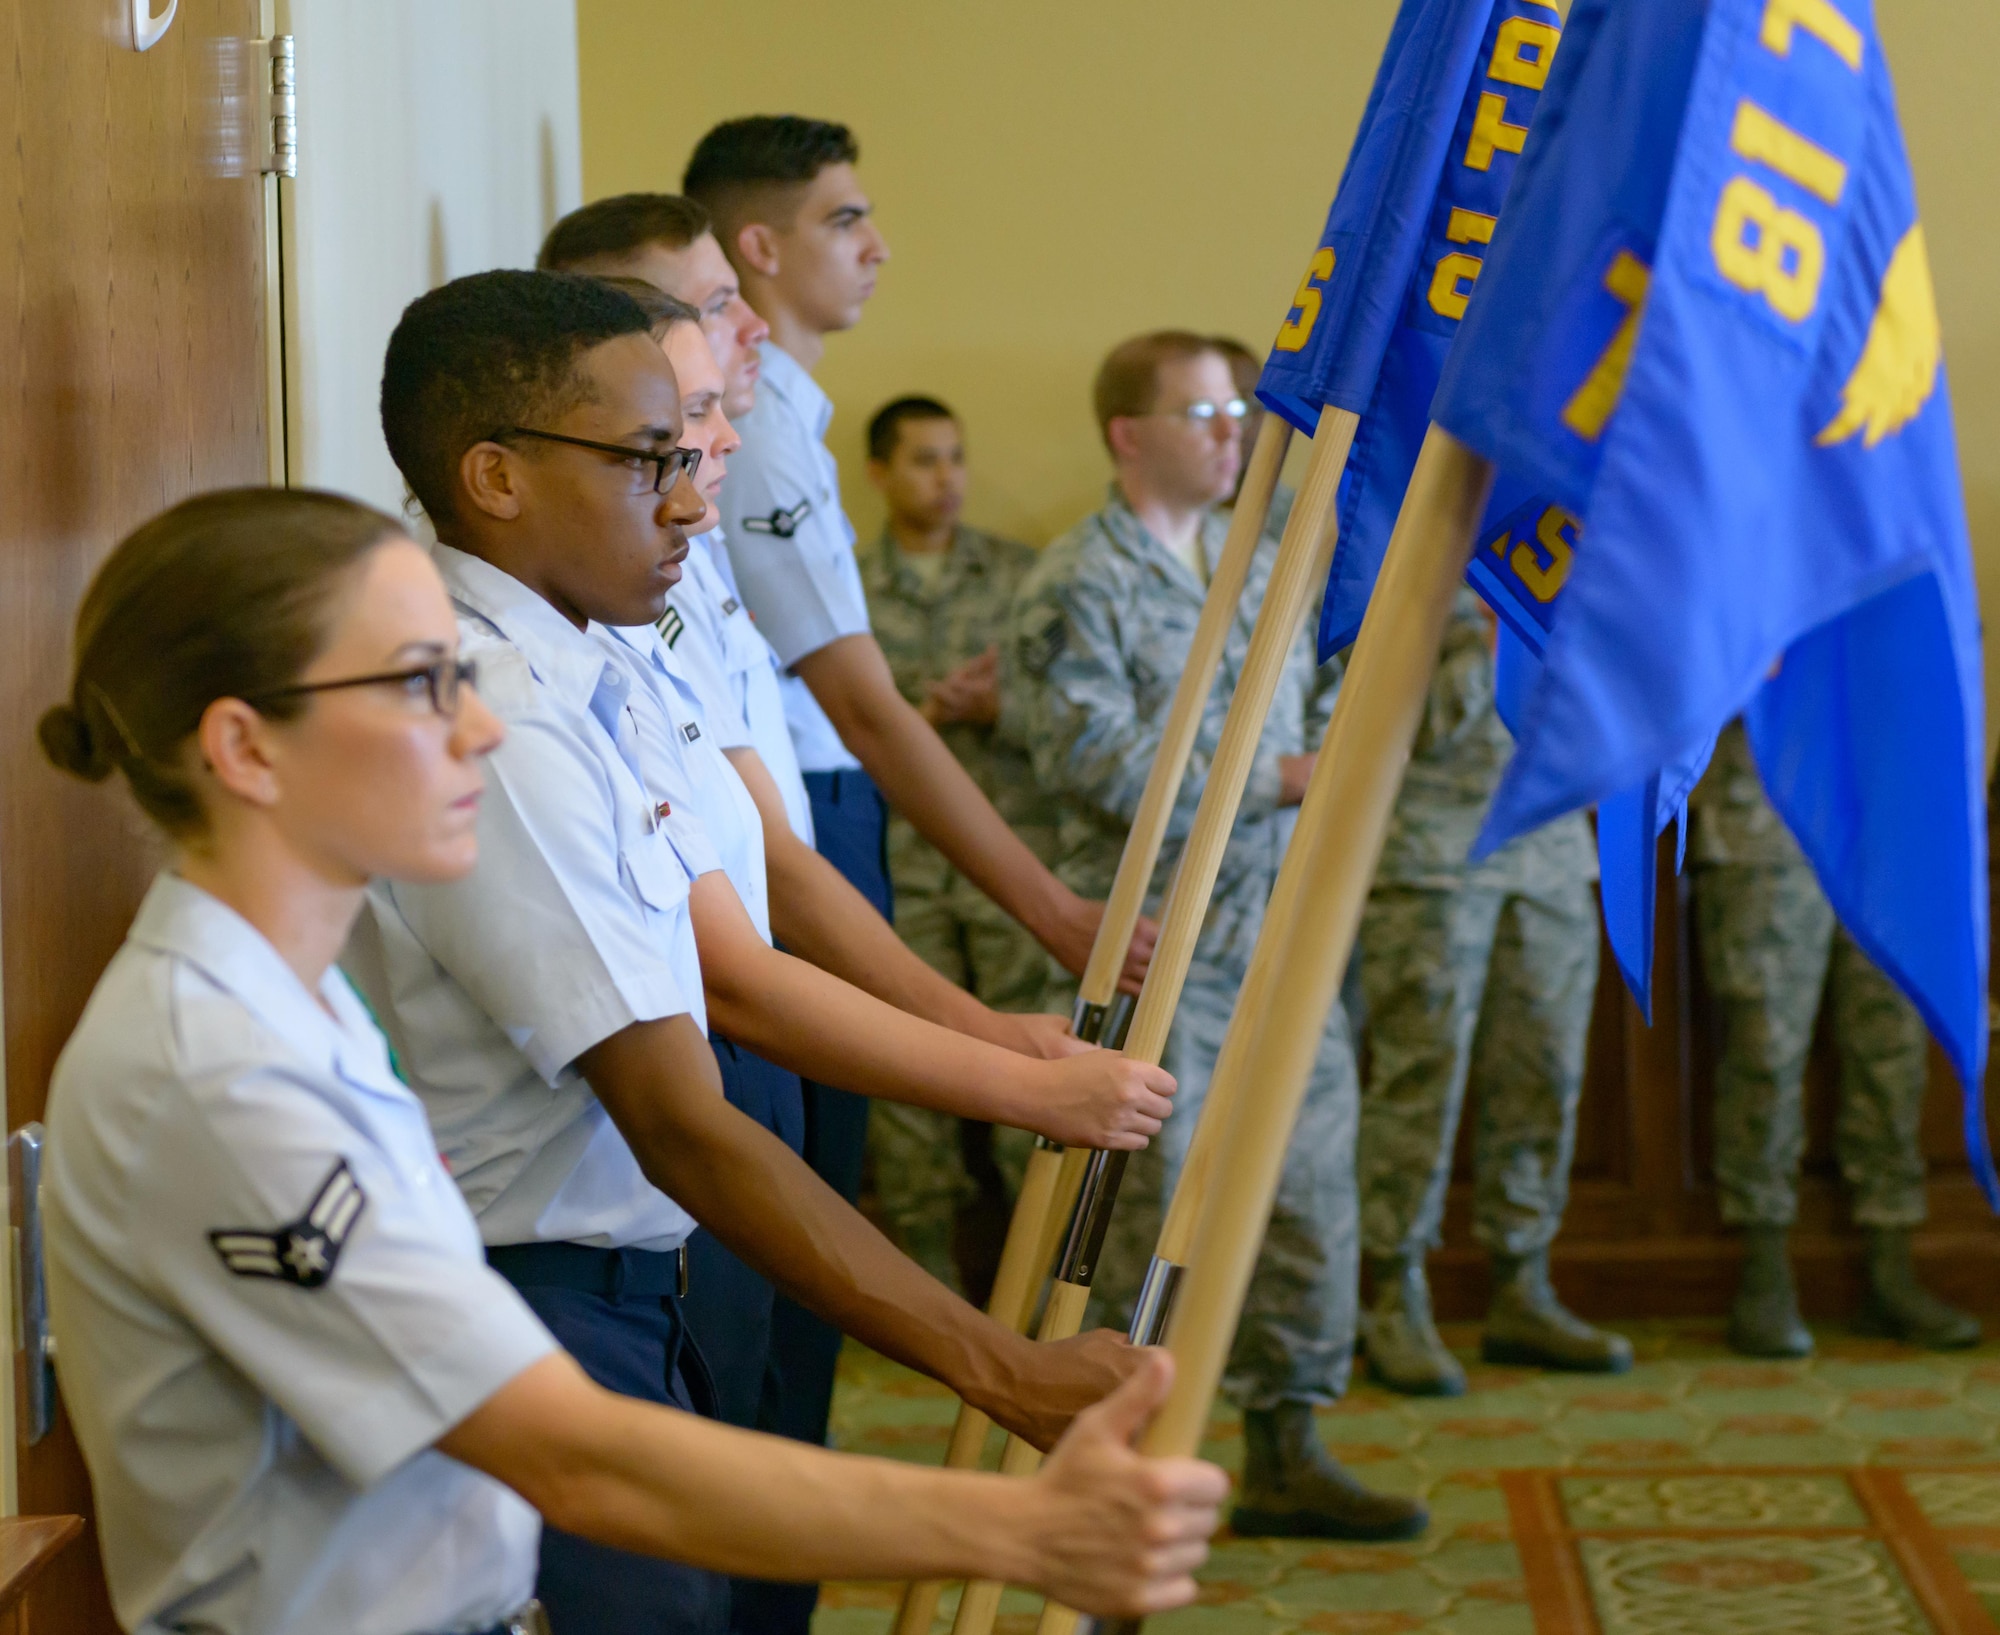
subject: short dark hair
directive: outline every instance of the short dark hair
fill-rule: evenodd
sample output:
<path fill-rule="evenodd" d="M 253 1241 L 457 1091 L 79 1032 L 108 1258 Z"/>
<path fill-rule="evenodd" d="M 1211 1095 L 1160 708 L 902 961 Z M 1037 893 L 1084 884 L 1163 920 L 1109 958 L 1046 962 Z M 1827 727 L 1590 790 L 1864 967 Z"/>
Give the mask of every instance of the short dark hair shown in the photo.
<path fill-rule="evenodd" d="M 590 386 L 577 367 L 583 353 L 620 335 L 650 333 L 649 317 L 630 296 L 596 279 L 576 274 L 502 269 L 460 277 L 417 299 L 405 309 L 388 343 L 381 389 L 381 417 L 388 448 L 415 497 L 436 524 L 452 520 L 458 462 L 467 449 L 505 427 L 557 418 L 588 397 Z"/>
<path fill-rule="evenodd" d="M 1151 412 L 1157 402 L 1159 370 L 1165 364 L 1212 353 L 1227 356 L 1213 339 L 1190 331 L 1169 329 L 1141 334 L 1115 346 L 1100 366 L 1093 388 L 1093 406 L 1101 434 L 1108 440 L 1108 426 L 1114 418 L 1141 416 Z"/>
<path fill-rule="evenodd" d="M 687 323 L 700 324 L 701 315 L 698 309 L 641 278 L 622 275 L 598 275 L 598 281 L 625 294 L 635 302 L 647 316 L 654 339 L 664 340 L 668 331 L 677 324 Z"/>
<path fill-rule="evenodd" d="M 186 742 L 216 698 L 242 698 L 271 719 L 290 719 L 307 707 L 304 696 L 270 696 L 295 683 L 325 645 L 339 593 L 359 561 L 381 544 L 407 536 L 404 526 L 388 516 L 340 495 L 310 490 L 243 488 L 195 495 L 140 526 L 114 549 L 94 575 L 76 616 L 71 696 L 42 715 L 37 735 L 45 757 L 58 768 L 95 783 L 121 771 L 142 809 L 169 834 L 182 838 L 203 831 L 208 815 L 183 757 Z"/>
<path fill-rule="evenodd" d="M 1239 339 L 1225 335 L 1210 336 L 1210 343 L 1229 365 L 1238 393 L 1251 402 L 1253 413 L 1256 408 L 1254 392 L 1263 369 L 1264 359 Z"/>
<path fill-rule="evenodd" d="M 708 211 L 694 200 L 680 195 L 657 193 L 628 193 L 593 201 L 564 216 L 550 229 L 536 260 L 541 270 L 564 271 L 628 255 L 652 244 L 674 251 L 685 249 L 712 228 Z"/>
<path fill-rule="evenodd" d="M 794 115 L 758 115 L 726 121 L 712 128 L 696 145 L 683 176 L 683 193 L 705 206 L 717 225 L 726 250 L 734 231 L 765 206 L 773 206 L 769 214 L 784 217 L 772 225 L 786 226 L 798 192 L 829 165 L 858 162 L 859 147 L 848 126 Z"/>
<path fill-rule="evenodd" d="M 867 429 L 867 445 L 870 458 L 887 462 L 894 453 L 903 423 L 911 421 L 938 420 L 958 421 L 957 415 L 939 400 L 923 395 L 907 395 L 893 400 L 879 409 L 869 421 Z"/>

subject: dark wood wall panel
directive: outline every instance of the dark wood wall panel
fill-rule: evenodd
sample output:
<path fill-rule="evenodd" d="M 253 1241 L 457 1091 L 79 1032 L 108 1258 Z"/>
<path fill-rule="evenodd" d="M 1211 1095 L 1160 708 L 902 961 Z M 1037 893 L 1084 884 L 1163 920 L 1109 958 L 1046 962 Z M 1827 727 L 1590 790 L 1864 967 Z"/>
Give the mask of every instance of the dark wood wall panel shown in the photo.
<path fill-rule="evenodd" d="M 1619 980 L 1608 946 L 1603 951 L 1569 1209 L 1554 1254 L 1558 1286 L 1575 1307 L 1595 1317 L 1723 1317 L 1734 1289 L 1739 1257 L 1737 1237 L 1721 1223 L 1714 1192 L 1712 1094 L 1718 1039 L 1693 942 L 1685 882 L 1674 879 L 1663 841 L 1657 924 L 1654 1024 L 1648 1028 Z M 1917 1237 L 1919 1271 L 1938 1292 L 1989 1316 L 2000 1316 L 2000 1230 L 1971 1177 L 1961 1140 L 1958 1083 L 1934 1045 L 1922 1140 L 1929 1165 L 1930 1221 Z M 1862 1290 L 1862 1237 L 1852 1225 L 1832 1149 L 1836 1065 L 1826 1017 L 1822 1015 L 1806 1077 L 1808 1140 L 1793 1251 L 1808 1316 L 1833 1319 L 1852 1312 Z M 1488 1289 L 1486 1258 L 1470 1234 L 1470 1141 L 1462 1128 L 1445 1227 L 1446 1245 L 1432 1263 L 1439 1310 L 1450 1318 L 1475 1318 L 1484 1312 Z M 2000 1116 L 1988 1075 L 1989 1121 Z"/>
<path fill-rule="evenodd" d="M 258 34 L 258 0 L 183 0 L 167 38 L 142 57 L 123 43 L 129 6 L 110 0 L 0 0 L 0 73 L 5 75 L 0 154 L 0 456 L 0 965 L 9 1127 L 40 1116 L 52 1064 L 159 858 L 119 792 L 81 787 L 44 767 L 33 743 L 34 720 L 64 689 L 73 614 L 89 575 L 121 533 L 181 496 L 215 485 L 262 481 L 266 470 L 262 180 L 221 173 L 240 112 L 218 99 L 229 42 Z M 78 1635 L 114 1629 L 98 1580 L 94 1541 L 70 1549 L 34 1592 L 33 1626 Z M 87 1484 L 66 1425 L 20 1457 L 23 1510 L 87 1513 Z"/>

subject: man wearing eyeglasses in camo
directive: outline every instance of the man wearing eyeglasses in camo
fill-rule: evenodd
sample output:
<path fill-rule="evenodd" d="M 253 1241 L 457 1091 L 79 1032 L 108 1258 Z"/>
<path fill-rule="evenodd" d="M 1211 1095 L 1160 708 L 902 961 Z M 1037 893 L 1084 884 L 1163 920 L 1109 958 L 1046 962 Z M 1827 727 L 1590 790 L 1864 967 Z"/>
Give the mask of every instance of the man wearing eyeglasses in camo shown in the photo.
<path fill-rule="evenodd" d="M 1013 603 L 1002 655 L 1005 723 L 1018 723 L 1033 753 L 1037 782 L 1058 803 L 1058 873 L 1072 889 L 1099 898 L 1109 890 L 1224 543 L 1247 407 L 1215 342 L 1190 332 L 1159 331 L 1124 342 L 1109 354 L 1096 377 L 1094 409 L 1115 473 L 1104 506 L 1046 549 Z M 1355 1334 L 1358 1260 L 1354 1156 L 1359 1090 L 1343 1012 L 1333 1007 L 1232 1353 L 1224 1388 L 1244 1407 L 1245 1469 L 1234 1526 L 1241 1534 L 1359 1539 L 1409 1538 L 1428 1522 L 1421 1504 L 1362 1488 L 1323 1450 L 1311 1411 L 1344 1393 Z M 1157 1237 L 1161 1201 L 1182 1163 L 1326 722 L 1315 707 L 1315 670 L 1307 632 L 1301 631 L 1275 694 L 1164 1055 L 1181 1088 L 1162 1135 L 1129 1165 L 1096 1284 L 1109 1321 L 1122 1321 Z M 1153 882 L 1153 912 L 1179 858 L 1242 668 L 1277 546 L 1264 540 L 1230 630 Z"/>

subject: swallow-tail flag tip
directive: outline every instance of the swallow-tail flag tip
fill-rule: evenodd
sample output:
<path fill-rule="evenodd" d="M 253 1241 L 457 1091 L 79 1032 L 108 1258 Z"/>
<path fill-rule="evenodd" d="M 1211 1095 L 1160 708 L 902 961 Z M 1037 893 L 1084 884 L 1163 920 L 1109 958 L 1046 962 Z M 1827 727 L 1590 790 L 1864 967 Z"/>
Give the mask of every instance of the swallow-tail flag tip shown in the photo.
<path fill-rule="evenodd" d="M 1593 801 L 1635 837 L 1648 819 L 1615 810 L 1623 792 L 1660 780 L 1650 803 L 1658 823 L 1724 723 L 1742 713 L 1763 781 L 1847 928 L 1919 1008 L 1964 1082 L 1967 1149 L 1989 1198 L 2000 1205 L 1980 1102 L 1987 1042 L 1982 680 L 1974 590 L 1934 295 L 1889 73 L 1867 0 L 1577 0 L 1538 121 L 1432 408 L 1440 425 L 1584 522 L 1538 671 L 1518 698 L 1519 745 L 1489 812 L 1483 848 Z"/>

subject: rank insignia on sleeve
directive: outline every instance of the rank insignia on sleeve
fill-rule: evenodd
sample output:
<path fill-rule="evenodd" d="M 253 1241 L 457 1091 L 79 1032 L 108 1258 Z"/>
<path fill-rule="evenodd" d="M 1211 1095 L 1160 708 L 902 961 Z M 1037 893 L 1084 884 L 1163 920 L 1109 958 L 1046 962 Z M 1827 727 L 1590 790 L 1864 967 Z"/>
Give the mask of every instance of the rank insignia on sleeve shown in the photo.
<path fill-rule="evenodd" d="M 741 525 L 745 531 L 772 535 L 779 538 L 789 539 L 795 535 L 799 526 L 813 513 L 813 503 L 808 496 L 789 509 L 778 507 L 766 516 L 743 518 Z"/>
<path fill-rule="evenodd" d="M 678 609 L 670 604 L 657 622 L 657 628 L 666 645 L 672 650 L 684 631 L 684 620 Z"/>
<path fill-rule="evenodd" d="M 366 1207 L 366 1194 L 353 1176 L 344 1158 L 335 1163 L 300 1219 L 271 1231 L 244 1228 L 213 1231 L 207 1235 L 226 1268 L 235 1275 L 288 1282 L 307 1289 L 318 1289 L 330 1281 L 343 1247 Z"/>

